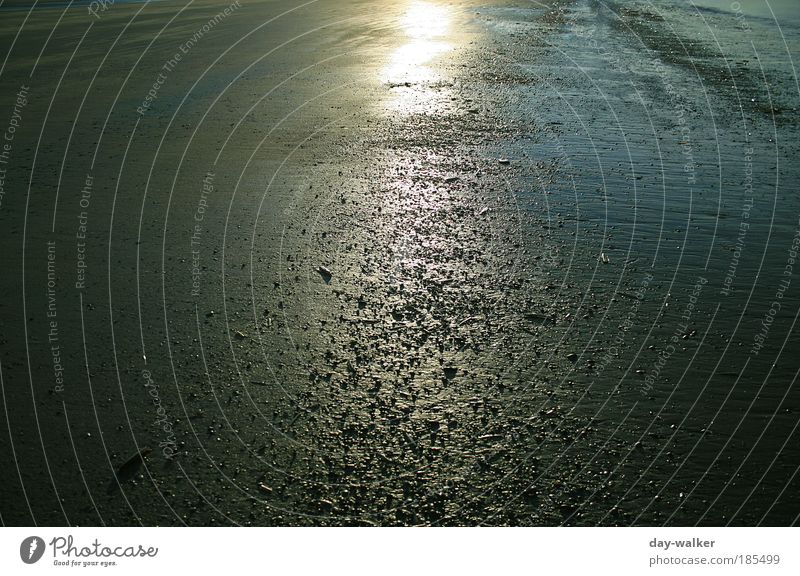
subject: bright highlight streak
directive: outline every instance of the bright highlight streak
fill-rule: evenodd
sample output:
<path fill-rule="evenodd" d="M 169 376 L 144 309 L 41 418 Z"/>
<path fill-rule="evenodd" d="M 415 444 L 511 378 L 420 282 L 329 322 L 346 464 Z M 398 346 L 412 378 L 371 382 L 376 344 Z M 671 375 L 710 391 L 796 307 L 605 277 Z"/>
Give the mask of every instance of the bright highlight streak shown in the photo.
<path fill-rule="evenodd" d="M 450 26 L 451 17 L 448 9 L 428 2 L 414 1 L 400 20 L 400 25 L 409 40 L 393 52 L 387 65 L 381 73 L 382 82 L 395 86 L 410 87 L 414 85 L 433 83 L 439 80 L 439 76 L 428 64 L 437 57 L 451 50 L 453 46 L 442 39 L 447 33 Z M 410 112 L 413 107 L 422 105 L 424 100 L 429 99 L 434 94 L 415 91 L 412 98 L 408 95 L 400 95 L 396 100 L 393 107 L 401 111 Z"/>

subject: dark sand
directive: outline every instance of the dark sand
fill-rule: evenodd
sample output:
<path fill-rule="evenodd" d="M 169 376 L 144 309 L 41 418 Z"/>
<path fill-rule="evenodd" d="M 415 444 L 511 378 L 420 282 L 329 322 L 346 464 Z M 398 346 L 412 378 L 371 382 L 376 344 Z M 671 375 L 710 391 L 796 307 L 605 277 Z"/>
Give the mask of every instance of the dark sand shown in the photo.
<path fill-rule="evenodd" d="M 84 7 L 26 10 L 6 1 L 0 19 L 0 131 L 16 118 L 0 207 L 3 273 L 0 277 L 0 367 L 2 376 L 0 521 L 13 525 L 662 525 L 790 525 L 798 519 L 798 300 L 800 267 L 785 274 L 798 228 L 798 87 L 791 62 L 798 52 L 798 27 L 784 14 L 778 25 L 756 12 L 738 15 L 710 6 L 696 10 L 671 3 L 527 2 L 248 1 L 196 36 L 226 5 L 200 0 L 190 3 L 115 3 L 93 18 Z"/>

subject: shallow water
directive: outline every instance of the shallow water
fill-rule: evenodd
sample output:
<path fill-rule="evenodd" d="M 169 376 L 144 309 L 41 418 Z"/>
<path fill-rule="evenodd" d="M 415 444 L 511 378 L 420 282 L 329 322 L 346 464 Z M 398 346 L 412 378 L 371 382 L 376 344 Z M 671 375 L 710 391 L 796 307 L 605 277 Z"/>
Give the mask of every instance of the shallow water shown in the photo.
<path fill-rule="evenodd" d="M 574 2 L 558 15 L 537 55 L 511 44 L 501 50 L 527 80 L 518 90 L 514 107 L 506 111 L 525 123 L 544 127 L 545 136 L 509 149 L 510 156 L 541 167 L 529 182 L 540 209 L 557 214 L 574 243 L 559 281 L 580 286 L 587 296 L 601 303 L 603 321 L 577 320 L 589 309 L 584 303 L 569 312 L 576 319 L 564 337 L 581 355 L 605 367 L 600 377 L 592 367 L 574 379 L 610 399 L 597 407 L 574 405 L 588 417 L 609 420 L 608 438 L 651 447 L 641 453 L 631 452 L 617 462 L 613 476 L 638 478 L 617 503 L 623 506 L 641 484 L 656 486 L 660 499 L 648 501 L 633 522 L 776 522 L 774 502 L 756 493 L 783 494 L 792 478 L 798 455 L 793 441 L 798 404 L 793 353 L 799 342 L 793 328 L 799 310 L 797 292 L 788 289 L 795 235 L 800 231 L 800 200 L 792 190 L 800 175 L 796 161 L 798 98 L 793 59 L 798 53 L 800 29 L 793 21 L 781 20 L 781 33 L 766 19 L 743 20 L 730 12 L 697 13 L 683 4 Z M 488 25 L 515 41 L 540 35 L 544 29 L 528 9 L 496 10 Z M 765 314 L 771 334 L 761 348 Z M 777 522 L 795 521 L 795 507 Z M 598 360 L 610 350 L 612 361 Z"/>

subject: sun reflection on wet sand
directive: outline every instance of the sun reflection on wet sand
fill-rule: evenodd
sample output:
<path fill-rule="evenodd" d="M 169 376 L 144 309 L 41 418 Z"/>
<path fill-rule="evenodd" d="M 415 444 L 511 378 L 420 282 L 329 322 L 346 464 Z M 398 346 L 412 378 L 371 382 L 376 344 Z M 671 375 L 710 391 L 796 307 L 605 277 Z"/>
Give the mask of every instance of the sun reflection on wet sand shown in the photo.
<path fill-rule="evenodd" d="M 448 8 L 427 2 L 413 1 L 399 22 L 400 26 L 408 37 L 408 41 L 393 52 L 386 67 L 382 70 L 381 81 L 391 86 L 395 93 L 390 105 L 393 110 L 406 113 L 423 110 L 430 107 L 437 93 L 431 85 L 441 80 L 440 76 L 429 64 L 436 58 L 453 49 L 452 45 L 444 40 L 450 26 L 451 16 Z"/>

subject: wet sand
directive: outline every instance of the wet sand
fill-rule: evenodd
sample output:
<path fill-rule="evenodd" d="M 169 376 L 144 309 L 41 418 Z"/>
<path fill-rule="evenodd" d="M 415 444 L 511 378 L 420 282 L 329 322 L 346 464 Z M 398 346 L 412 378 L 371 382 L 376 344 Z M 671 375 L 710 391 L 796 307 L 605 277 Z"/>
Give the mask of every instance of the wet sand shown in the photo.
<path fill-rule="evenodd" d="M 798 27 L 755 15 L 661 4 L 574 2 L 311 2 L 257 1 L 231 5 L 164 3 L 116 3 L 97 15 L 60 6 L 28 12 L 4 4 L 0 40 L 8 57 L 0 70 L 0 129 L 14 126 L 6 157 L 0 220 L 5 273 L 0 278 L 0 353 L 3 400 L 0 446 L 7 469 L 0 495 L 3 524 L 88 525 L 789 525 L 798 521 L 797 346 L 798 285 L 792 263 L 800 206 L 795 193 L 798 89 L 790 59 L 797 55 Z"/>

